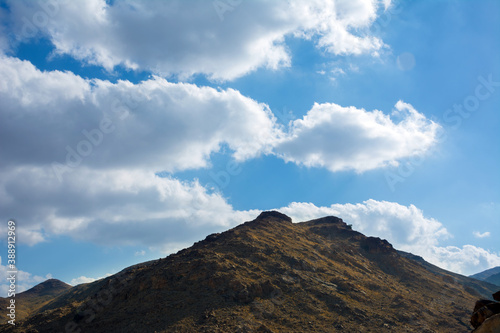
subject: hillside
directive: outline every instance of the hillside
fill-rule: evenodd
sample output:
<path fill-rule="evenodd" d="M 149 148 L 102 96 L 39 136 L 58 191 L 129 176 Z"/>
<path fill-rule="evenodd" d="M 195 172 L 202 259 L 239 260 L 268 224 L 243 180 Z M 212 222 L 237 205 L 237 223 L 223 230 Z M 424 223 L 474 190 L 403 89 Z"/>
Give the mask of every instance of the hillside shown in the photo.
<path fill-rule="evenodd" d="M 35 312 L 43 306 L 54 299 L 58 295 L 71 288 L 71 286 L 57 279 L 50 279 L 41 283 L 26 291 L 17 294 L 15 298 L 16 302 L 16 320 L 21 320 L 26 318 L 30 314 Z M 4 298 L 0 297 L 0 307 L 3 308 L 7 307 L 10 301 L 10 298 Z"/>
<path fill-rule="evenodd" d="M 105 279 L 71 288 L 35 312 L 15 329 L 2 327 L 4 332 L 61 332 L 112 332 L 306 332 L 469 332 L 471 310 L 478 298 L 487 298 L 499 288 L 487 283 L 442 270 L 410 254 L 396 251 L 387 241 L 372 237 L 367 237 L 353 230 L 339 218 L 328 217 L 301 223 L 292 223 L 290 218 L 277 212 L 264 212 L 256 220 L 242 224 L 221 234 L 213 234 L 189 248 L 162 259 L 133 266 Z"/>

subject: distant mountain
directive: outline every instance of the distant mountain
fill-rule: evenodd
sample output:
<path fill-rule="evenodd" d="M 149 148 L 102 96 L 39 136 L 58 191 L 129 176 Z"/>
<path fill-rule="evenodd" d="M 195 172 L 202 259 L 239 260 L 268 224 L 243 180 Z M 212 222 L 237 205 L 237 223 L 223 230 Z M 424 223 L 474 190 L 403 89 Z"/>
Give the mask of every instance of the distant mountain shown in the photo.
<path fill-rule="evenodd" d="M 24 319 L 32 313 L 33 313 L 52 300 L 57 296 L 71 288 L 71 286 L 57 279 L 49 279 L 24 292 L 17 294 L 15 298 L 16 302 L 16 320 L 18 321 Z M 4 310 L 8 305 L 11 298 L 4 298 L 0 297 L 0 307 Z"/>
<path fill-rule="evenodd" d="M 475 275 L 470 275 L 471 278 L 480 279 L 478 280 L 486 281 L 487 278 L 493 275 L 498 274 L 500 273 L 500 266 L 498 266 L 493 268 L 474 274 Z"/>
<path fill-rule="evenodd" d="M 498 274 L 494 274 L 486 278 L 485 281 L 496 285 L 499 286 L 500 286 L 500 273 L 496 273 Z"/>
<path fill-rule="evenodd" d="M 0 327 L 2 332 L 169 332 L 397 332 L 467 332 L 471 330 L 470 321 L 471 310 L 478 298 L 488 298 L 499 288 L 488 283 L 442 270 L 411 254 L 396 251 L 388 241 L 362 235 L 337 217 L 328 217 L 300 223 L 292 223 L 290 218 L 278 212 L 264 212 L 256 219 L 219 234 L 213 234 L 189 248 L 164 258 L 133 266 L 105 279 L 67 289 L 15 327 Z"/>

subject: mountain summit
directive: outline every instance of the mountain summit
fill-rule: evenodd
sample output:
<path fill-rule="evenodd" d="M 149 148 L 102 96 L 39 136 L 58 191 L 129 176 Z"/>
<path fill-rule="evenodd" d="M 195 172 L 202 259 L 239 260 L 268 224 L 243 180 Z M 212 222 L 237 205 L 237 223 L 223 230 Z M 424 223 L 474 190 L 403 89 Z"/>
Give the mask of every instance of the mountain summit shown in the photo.
<path fill-rule="evenodd" d="M 53 299 L 53 301 L 34 312 L 16 327 L 16 332 L 257 332 L 382 332 L 390 330 L 400 332 L 470 332 L 470 311 L 477 299 L 487 297 L 498 288 L 487 283 L 442 270 L 413 255 L 395 250 L 386 240 L 366 236 L 354 230 L 339 218 L 331 216 L 295 224 L 287 215 L 275 211 L 261 213 L 256 219 L 219 234 L 213 234 L 187 248 L 165 258 L 133 266 L 105 279 L 71 288 Z"/>

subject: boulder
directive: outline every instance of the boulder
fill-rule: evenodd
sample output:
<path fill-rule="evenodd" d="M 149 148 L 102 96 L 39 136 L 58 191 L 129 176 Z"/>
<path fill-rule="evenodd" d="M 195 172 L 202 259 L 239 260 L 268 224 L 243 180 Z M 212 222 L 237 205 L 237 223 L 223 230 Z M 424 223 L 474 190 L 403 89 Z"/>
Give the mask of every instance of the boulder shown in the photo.
<path fill-rule="evenodd" d="M 500 314 L 496 314 L 488 318 L 476 329 L 471 333 L 500 333 Z"/>
<path fill-rule="evenodd" d="M 473 312 L 475 312 L 484 306 L 487 306 L 485 305 L 496 303 L 495 301 L 483 299 L 477 301 L 473 310 Z"/>
<path fill-rule="evenodd" d="M 471 323 L 474 328 L 476 328 L 483 324 L 484 321 L 490 317 L 494 316 L 492 315 L 500 314 L 500 303 L 496 302 L 492 302 L 481 307 L 476 311 L 473 314 L 471 318 Z"/>

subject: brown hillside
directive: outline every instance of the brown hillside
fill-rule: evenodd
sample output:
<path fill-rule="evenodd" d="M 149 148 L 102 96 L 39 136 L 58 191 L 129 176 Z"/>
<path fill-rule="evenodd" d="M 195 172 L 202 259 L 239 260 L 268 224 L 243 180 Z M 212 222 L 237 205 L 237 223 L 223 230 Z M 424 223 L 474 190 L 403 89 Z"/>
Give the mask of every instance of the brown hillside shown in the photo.
<path fill-rule="evenodd" d="M 264 212 L 257 219 L 220 234 L 214 234 L 186 249 L 162 259 L 134 266 L 106 279 L 75 287 L 65 292 L 37 311 L 17 327 L 15 332 L 189 332 L 451 332 L 471 332 L 469 322 L 472 308 L 478 298 L 488 297 L 498 288 L 487 283 L 442 270 L 412 255 L 398 252 L 385 240 L 365 236 L 353 230 L 339 218 L 329 217 L 301 223 L 292 223 L 289 217 L 276 212 Z"/>
<path fill-rule="evenodd" d="M 49 279 L 24 292 L 17 294 L 15 298 L 16 312 L 16 320 L 19 321 L 24 319 L 51 301 L 57 296 L 71 288 L 71 286 L 57 279 Z M 0 307 L 4 310 L 9 304 L 11 298 L 4 298 L 0 297 Z"/>

